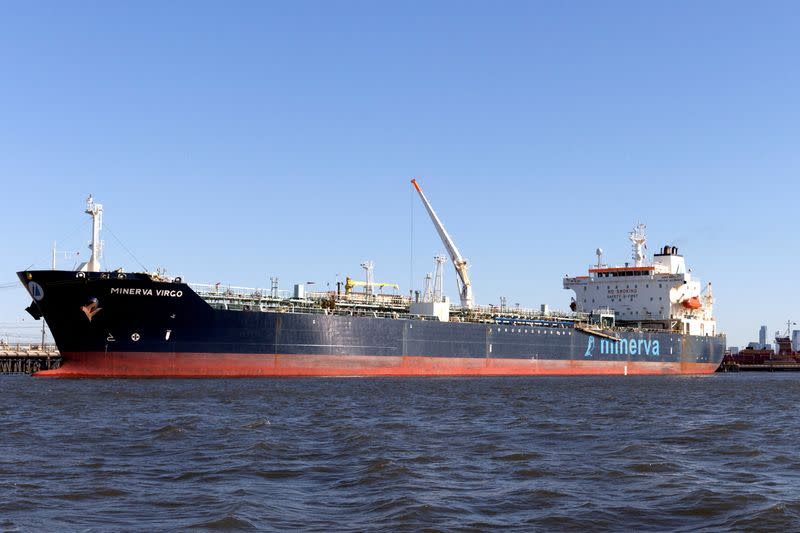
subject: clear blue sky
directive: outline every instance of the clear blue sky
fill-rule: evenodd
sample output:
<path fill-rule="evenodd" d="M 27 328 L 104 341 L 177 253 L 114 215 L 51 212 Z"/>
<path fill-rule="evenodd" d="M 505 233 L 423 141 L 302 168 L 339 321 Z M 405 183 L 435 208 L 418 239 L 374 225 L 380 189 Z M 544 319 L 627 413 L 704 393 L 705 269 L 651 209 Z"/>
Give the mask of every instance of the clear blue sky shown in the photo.
<path fill-rule="evenodd" d="M 761 323 L 773 330 L 790 317 L 800 321 L 798 276 L 800 143 L 800 5 L 796 2 L 677 1 L 673 2 L 98 2 L 4 3 L 0 8 L 0 175 L 3 185 L 0 283 L 16 281 L 14 272 L 29 266 L 48 268 L 52 240 L 63 250 L 85 250 L 90 220 L 82 212 L 89 191 L 106 207 L 105 225 L 148 268 L 161 266 L 192 281 L 265 286 L 269 275 L 279 275 L 283 289 L 296 282 L 334 283 L 337 274 L 361 277 L 360 261 L 373 259 L 378 280 L 409 285 L 411 212 L 414 216 L 413 270 L 417 287 L 442 248 L 407 180 L 416 175 L 472 267 L 476 299 L 485 305 L 507 295 L 510 303 L 566 309 L 571 293 L 561 288 L 563 274 L 582 274 L 602 245 L 610 262 L 624 263 L 631 253 L 625 234 L 640 219 L 648 224 L 651 252 L 664 242 L 679 245 L 695 275 L 714 283 L 718 322 L 734 346 L 756 338 Z M 23 288 L 0 289 L 0 334 L 31 331 Z M 105 266 L 141 269 L 107 230 Z M 453 269 L 445 282 L 455 300 Z"/>

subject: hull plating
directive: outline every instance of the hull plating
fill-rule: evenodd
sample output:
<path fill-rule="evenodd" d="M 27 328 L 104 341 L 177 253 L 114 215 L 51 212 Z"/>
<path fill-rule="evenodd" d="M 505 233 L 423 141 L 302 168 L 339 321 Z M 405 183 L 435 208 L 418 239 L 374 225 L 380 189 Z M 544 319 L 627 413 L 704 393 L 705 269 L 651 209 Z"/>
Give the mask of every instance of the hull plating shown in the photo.
<path fill-rule="evenodd" d="M 39 372 L 35 376 L 74 378 L 101 377 L 120 377 L 133 378 L 166 377 L 201 378 L 210 377 L 271 377 L 334 376 L 507 376 L 574 375 L 704 374 L 714 372 L 718 365 L 713 363 L 559 360 L 488 359 L 416 356 L 410 357 L 372 356 L 251 354 L 189 353 L 172 354 L 140 352 L 136 353 L 91 352 L 65 354 L 66 363 L 57 369 Z"/>

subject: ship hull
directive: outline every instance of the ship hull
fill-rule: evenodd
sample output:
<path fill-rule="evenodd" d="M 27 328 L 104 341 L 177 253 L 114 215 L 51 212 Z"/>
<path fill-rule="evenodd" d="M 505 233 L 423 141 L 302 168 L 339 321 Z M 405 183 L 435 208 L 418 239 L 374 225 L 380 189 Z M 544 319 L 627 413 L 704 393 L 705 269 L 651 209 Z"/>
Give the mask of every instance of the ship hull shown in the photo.
<path fill-rule="evenodd" d="M 281 354 L 182 353 L 168 354 L 157 352 L 83 352 L 64 354 L 66 363 L 56 369 L 37 372 L 38 377 L 87 378 L 200 378 L 223 377 L 235 378 L 258 377 L 296 377 L 419 376 L 520 376 L 706 374 L 716 371 L 719 363 L 579 360 L 474 358 L 412 356 L 414 357 Z"/>
<path fill-rule="evenodd" d="M 36 374 L 53 377 L 243 377 L 272 376 L 458 376 L 697 374 L 714 372 L 723 357 L 726 342 L 723 336 L 694 336 L 665 332 L 631 330 L 619 332 L 620 341 L 597 337 L 563 322 L 534 324 L 451 322 L 394 317 L 360 316 L 323 312 L 249 311 L 212 307 L 184 283 L 155 281 L 143 274 L 87 273 L 42 271 L 18 273 L 34 300 L 34 308 L 46 318 L 64 360 L 60 368 Z"/>

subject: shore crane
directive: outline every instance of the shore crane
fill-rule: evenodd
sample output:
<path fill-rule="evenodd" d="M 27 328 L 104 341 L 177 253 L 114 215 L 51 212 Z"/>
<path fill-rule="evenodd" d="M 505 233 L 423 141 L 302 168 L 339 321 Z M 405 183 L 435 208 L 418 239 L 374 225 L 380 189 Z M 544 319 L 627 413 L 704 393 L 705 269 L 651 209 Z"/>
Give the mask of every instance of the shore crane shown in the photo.
<path fill-rule="evenodd" d="M 468 266 L 467 261 L 463 258 L 435 212 L 425 196 L 416 179 L 412 179 L 411 182 L 419 195 L 451 259 L 457 273 L 460 284 L 460 298 L 461 306 L 469 309 L 474 306 L 474 302 L 471 282 L 467 270 Z"/>

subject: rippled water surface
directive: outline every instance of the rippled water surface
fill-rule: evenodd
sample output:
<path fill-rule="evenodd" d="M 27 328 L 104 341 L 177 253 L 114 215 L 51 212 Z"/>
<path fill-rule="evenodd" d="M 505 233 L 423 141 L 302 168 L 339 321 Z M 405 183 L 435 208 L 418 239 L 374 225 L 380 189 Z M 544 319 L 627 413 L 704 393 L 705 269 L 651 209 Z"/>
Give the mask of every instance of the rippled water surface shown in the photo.
<path fill-rule="evenodd" d="M 731 374 L 696 377 L 634 377 L 419 379 L 106 380 L 52 380 L 0 375 L 0 530 L 162 530 L 166 529 L 365 530 L 488 530 L 506 526 L 522 530 L 800 530 L 800 424 L 796 410 L 800 396 L 800 374 Z"/>

